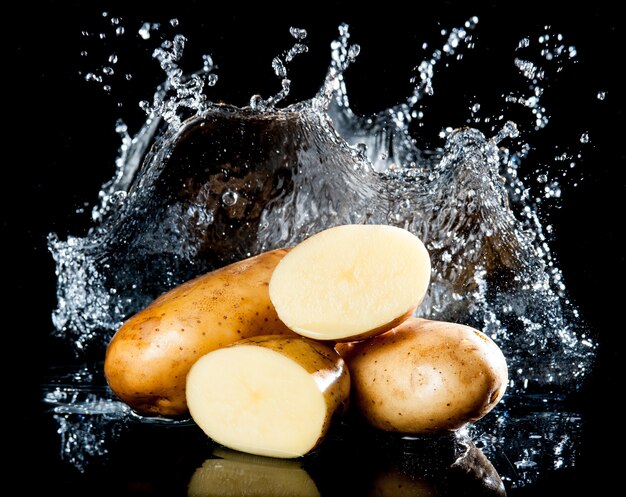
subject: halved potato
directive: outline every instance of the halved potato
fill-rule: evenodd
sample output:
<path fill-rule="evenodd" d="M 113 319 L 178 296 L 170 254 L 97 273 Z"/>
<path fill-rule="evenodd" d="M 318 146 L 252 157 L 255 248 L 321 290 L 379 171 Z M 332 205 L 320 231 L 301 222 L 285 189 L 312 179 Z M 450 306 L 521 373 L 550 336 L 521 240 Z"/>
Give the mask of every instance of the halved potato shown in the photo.
<path fill-rule="evenodd" d="M 187 402 L 192 418 L 208 437 L 225 447 L 257 455 L 281 458 L 295 458 L 309 453 L 321 443 L 328 431 L 335 416 L 344 413 L 348 404 L 350 389 L 349 373 L 341 356 L 330 346 L 302 337 L 261 336 L 248 338 L 204 355 L 191 368 L 187 376 L 186 392 Z"/>
<path fill-rule="evenodd" d="M 341 225 L 321 231 L 296 245 L 278 264 L 271 277 L 269 291 L 271 300 L 281 320 L 296 333 L 316 340 L 345 341 L 361 339 L 383 332 L 399 324 L 413 314 L 424 298 L 430 281 L 431 264 L 428 252 L 421 240 L 407 230 L 387 225 Z"/>
<path fill-rule="evenodd" d="M 508 371 L 505 356 L 493 340 L 480 331 L 466 325 L 411 317 L 394 329 L 363 341 L 348 344 L 338 343 L 336 348 L 347 362 L 351 376 L 354 410 L 375 428 L 387 431 L 414 434 L 454 431 L 481 418 L 493 409 L 503 396 L 508 383 Z"/>

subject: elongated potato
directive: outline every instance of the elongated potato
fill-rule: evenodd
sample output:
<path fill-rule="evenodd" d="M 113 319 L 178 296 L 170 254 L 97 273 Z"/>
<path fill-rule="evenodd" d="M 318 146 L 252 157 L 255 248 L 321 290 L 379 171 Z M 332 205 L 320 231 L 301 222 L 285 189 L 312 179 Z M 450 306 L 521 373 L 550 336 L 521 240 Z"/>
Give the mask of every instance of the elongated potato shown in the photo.
<path fill-rule="evenodd" d="M 504 395 L 508 380 L 507 364 L 501 349 L 486 335 L 476 329 L 460 324 L 411 317 L 394 329 L 364 341 L 347 344 L 337 343 L 336 348 L 347 362 L 351 374 L 354 409 L 371 425 L 381 430 L 414 434 L 453 431 L 479 419 L 491 411 Z"/>
<path fill-rule="evenodd" d="M 194 364 L 187 375 L 186 395 L 191 417 L 209 438 L 228 448 L 257 455 L 281 458 L 296 458 L 311 452 L 324 440 L 334 417 L 346 412 L 350 391 L 350 376 L 342 358 L 331 346 L 303 337 L 259 336 L 242 340 L 223 348 L 207 353 Z"/>
<path fill-rule="evenodd" d="M 292 460 L 271 458 L 233 451 L 228 449 L 219 448 L 214 451 L 213 455 L 218 457 L 207 459 L 194 473 L 188 485 L 187 497 L 239 497 L 244 496 L 255 497 L 320 497 L 320 493 L 314 481 L 298 460 Z"/>
<path fill-rule="evenodd" d="M 407 230 L 387 225 L 342 225 L 321 231 L 298 244 L 284 257 L 273 272 L 270 282 L 270 298 L 281 320 L 298 334 L 318 340 L 347 341 L 366 338 L 388 330 L 412 315 L 424 298 L 430 281 L 431 266 L 428 252 L 421 240 Z"/>
<path fill-rule="evenodd" d="M 154 300 L 150 305 L 127 320 L 117 331 L 110 342 L 105 355 L 104 370 L 107 382 L 114 393 L 139 414 L 152 416 L 179 417 L 188 415 L 185 393 L 186 376 L 192 364 L 205 353 L 249 336 L 271 334 L 294 334 L 278 318 L 269 298 L 268 285 L 272 271 L 288 250 L 277 249 L 232 264 L 200 276 L 173 289 Z"/>

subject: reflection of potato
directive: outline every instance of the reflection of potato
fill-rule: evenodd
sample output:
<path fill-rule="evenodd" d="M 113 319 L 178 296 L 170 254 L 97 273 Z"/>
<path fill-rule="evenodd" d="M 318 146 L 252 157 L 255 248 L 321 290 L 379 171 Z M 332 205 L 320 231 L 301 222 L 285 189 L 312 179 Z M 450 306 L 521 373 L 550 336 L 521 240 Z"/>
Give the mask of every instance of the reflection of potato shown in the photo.
<path fill-rule="evenodd" d="M 424 298 L 429 284 L 431 266 L 428 252 L 420 239 L 405 229 L 384 225 L 341 225 L 321 231 L 296 245 L 278 264 L 271 277 L 269 290 L 271 299 L 281 320 L 297 333 L 312 339 L 346 341 L 364 338 L 386 331 L 412 315 Z"/>
<path fill-rule="evenodd" d="M 115 394 L 139 414 L 174 417 L 188 415 L 185 394 L 186 374 L 193 363 L 205 353 L 246 337 L 263 334 L 283 334 L 296 335 L 279 320 L 269 298 L 268 285 L 272 270 L 286 253 L 286 249 L 277 249 L 232 264 L 200 276 L 173 289 L 156 299 L 147 307 L 127 320 L 114 335 L 106 351 L 104 370 L 107 381 Z"/>
<path fill-rule="evenodd" d="M 247 454 L 221 449 L 213 453 L 220 458 L 207 459 L 193 474 L 188 486 L 187 497 L 239 497 L 243 496 L 254 497 L 319 497 L 320 494 L 313 480 L 300 463 L 292 460 L 277 459 Z"/>
<path fill-rule="evenodd" d="M 380 447 L 371 457 L 375 459 L 374 468 L 374 476 L 369 482 L 367 497 L 401 497 L 405 496 L 424 497 L 449 497 L 453 496 L 482 497 L 503 497 L 507 494 L 504 485 L 497 471 L 489 460 L 467 435 L 462 432 L 435 435 L 421 436 L 410 439 L 406 437 L 389 439 L 386 446 Z M 397 437 L 388 433 L 389 437 Z"/>
<path fill-rule="evenodd" d="M 387 431 L 420 434 L 455 430 L 486 415 L 502 399 L 508 380 L 507 364 L 503 353 L 491 339 L 481 332 L 465 325 L 423 319 L 412 317 L 390 331 L 359 342 L 336 345 L 336 349 L 344 356 L 350 370 L 355 408 L 360 415 L 374 427 Z"/>
<path fill-rule="evenodd" d="M 441 495 L 437 490 L 435 485 L 426 478 L 413 477 L 402 472 L 398 471 L 386 471 L 377 475 L 372 483 L 367 497 L 438 497 Z"/>
<path fill-rule="evenodd" d="M 191 416 L 201 429 L 215 442 L 230 448 L 253 454 L 282 458 L 299 457 L 311 451 L 321 443 L 330 427 L 335 415 L 346 411 L 350 390 L 349 373 L 342 358 L 331 346 L 299 336 L 290 337 L 270 335 L 244 339 L 204 355 L 191 368 L 187 376 L 186 395 Z"/>

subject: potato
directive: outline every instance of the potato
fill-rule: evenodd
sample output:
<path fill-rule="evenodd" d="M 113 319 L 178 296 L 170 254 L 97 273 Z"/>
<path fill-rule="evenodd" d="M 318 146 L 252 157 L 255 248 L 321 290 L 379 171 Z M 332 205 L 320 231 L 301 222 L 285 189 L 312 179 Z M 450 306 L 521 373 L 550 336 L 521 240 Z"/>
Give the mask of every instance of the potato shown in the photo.
<path fill-rule="evenodd" d="M 320 493 L 314 481 L 298 460 L 277 459 L 243 453 L 221 448 L 214 450 L 213 455 L 218 457 L 208 459 L 195 471 L 188 485 L 187 497 L 239 497 L 243 496 L 252 497 L 320 497 Z"/>
<path fill-rule="evenodd" d="M 154 300 L 151 304 L 127 320 L 115 333 L 106 350 L 104 369 L 106 380 L 114 393 L 139 414 L 149 416 L 179 417 L 188 415 L 185 393 L 186 376 L 192 364 L 205 353 L 246 337 L 264 334 L 295 334 L 280 321 L 269 299 L 268 285 L 272 270 L 289 250 L 277 249 L 232 264 L 200 276 L 176 287 Z"/>
<path fill-rule="evenodd" d="M 387 225 L 341 225 L 321 231 L 296 245 L 278 264 L 270 280 L 270 298 L 281 320 L 291 329 L 303 336 L 319 340 L 347 341 L 366 338 L 388 330 L 413 314 L 424 298 L 430 281 L 431 266 L 428 252 L 420 239 L 407 230 Z"/>
<path fill-rule="evenodd" d="M 347 362 L 351 377 L 354 410 L 373 427 L 386 431 L 417 434 L 453 431 L 486 415 L 503 397 L 508 381 L 507 363 L 501 349 L 485 334 L 466 325 L 411 317 L 392 330 L 364 341 L 347 344 L 337 343 L 336 348 Z"/>
<path fill-rule="evenodd" d="M 192 366 L 187 376 L 186 395 L 191 417 L 210 439 L 226 447 L 251 454 L 280 458 L 296 458 L 311 452 L 324 440 L 334 418 L 346 412 L 350 391 L 350 377 L 344 361 L 331 346 L 303 337 L 260 336 L 245 339 L 206 354 Z"/>

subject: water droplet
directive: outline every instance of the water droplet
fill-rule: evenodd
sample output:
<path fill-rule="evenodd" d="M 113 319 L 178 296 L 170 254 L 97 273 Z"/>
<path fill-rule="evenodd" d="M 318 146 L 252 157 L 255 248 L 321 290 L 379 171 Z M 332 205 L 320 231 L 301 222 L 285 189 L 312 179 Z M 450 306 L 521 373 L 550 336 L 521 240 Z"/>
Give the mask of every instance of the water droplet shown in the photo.
<path fill-rule="evenodd" d="M 230 190 L 226 190 L 222 195 L 222 203 L 226 206 L 232 206 L 237 203 L 238 197 L 238 193 Z"/>
<path fill-rule="evenodd" d="M 85 74 L 84 79 L 87 80 L 85 81 L 102 82 L 102 77 L 91 72 Z"/>
<path fill-rule="evenodd" d="M 203 56 L 202 54 L 203 67 L 203 71 L 207 72 L 211 72 L 214 68 L 214 64 L 212 56 L 209 54 L 204 54 Z"/>
<path fill-rule="evenodd" d="M 145 40 L 149 39 L 150 37 L 150 27 L 151 29 L 150 23 L 146 22 L 145 21 L 137 33 Z"/>
<path fill-rule="evenodd" d="M 307 36 L 307 32 L 306 29 L 303 29 L 294 27 L 290 27 L 289 31 L 292 36 L 296 39 L 300 41 L 304 40 Z"/>
<path fill-rule="evenodd" d="M 118 205 L 122 203 L 123 203 L 127 196 L 127 192 L 125 191 L 115 191 L 110 195 L 109 199 L 109 203 L 114 205 Z"/>

